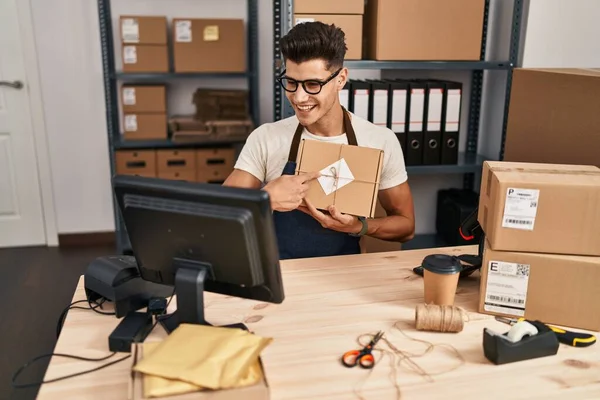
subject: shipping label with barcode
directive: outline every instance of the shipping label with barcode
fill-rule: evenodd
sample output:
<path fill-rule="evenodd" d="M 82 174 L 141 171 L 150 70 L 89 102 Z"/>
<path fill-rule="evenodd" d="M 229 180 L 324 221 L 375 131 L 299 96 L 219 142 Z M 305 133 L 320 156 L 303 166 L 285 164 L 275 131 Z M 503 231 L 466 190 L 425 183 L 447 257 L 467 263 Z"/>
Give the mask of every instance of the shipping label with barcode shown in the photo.
<path fill-rule="evenodd" d="M 511 228 L 525 230 L 533 230 L 538 207 L 539 196 L 540 191 L 536 189 L 528 189 L 508 188 L 507 191 L 503 217 L 502 227 L 507 228 Z"/>
<path fill-rule="evenodd" d="M 530 265 L 526 264 L 513 263 L 498 261 L 490 261 L 487 267 L 487 278 L 484 309 L 485 311 L 502 313 L 517 316 L 524 316 L 525 310 L 528 284 L 530 272 Z"/>

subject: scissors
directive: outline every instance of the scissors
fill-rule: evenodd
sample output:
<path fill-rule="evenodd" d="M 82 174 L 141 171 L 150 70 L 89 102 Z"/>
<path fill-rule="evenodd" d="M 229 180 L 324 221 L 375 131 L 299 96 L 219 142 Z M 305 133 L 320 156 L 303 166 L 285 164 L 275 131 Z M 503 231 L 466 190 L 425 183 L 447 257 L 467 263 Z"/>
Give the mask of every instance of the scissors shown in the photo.
<path fill-rule="evenodd" d="M 379 331 L 373 338 L 365 347 L 360 350 L 354 350 L 348 351 L 344 354 L 342 358 L 342 362 L 346 367 L 350 368 L 359 365 L 363 368 L 368 369 L 373 368 L 375 360 L 372 354 L 372 351 L 376 343 L 383 337 L 384 333 L 383 331 Z"/>

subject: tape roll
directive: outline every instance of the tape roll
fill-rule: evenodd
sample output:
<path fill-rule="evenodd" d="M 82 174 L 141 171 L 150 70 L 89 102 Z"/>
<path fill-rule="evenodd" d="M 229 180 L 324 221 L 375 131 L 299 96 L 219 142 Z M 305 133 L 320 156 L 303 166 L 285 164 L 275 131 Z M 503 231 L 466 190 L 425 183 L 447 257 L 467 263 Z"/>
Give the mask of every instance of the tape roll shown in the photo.
<path fill-rule="evenodd" d="M 512 342 L 517 342 L 521 340 L 526 336 L 532 336 L 538 334 L 538 329 L 532 324 L 526 321 L 520 321 L 511 328 L 506 335 L 508 339 Z"/>

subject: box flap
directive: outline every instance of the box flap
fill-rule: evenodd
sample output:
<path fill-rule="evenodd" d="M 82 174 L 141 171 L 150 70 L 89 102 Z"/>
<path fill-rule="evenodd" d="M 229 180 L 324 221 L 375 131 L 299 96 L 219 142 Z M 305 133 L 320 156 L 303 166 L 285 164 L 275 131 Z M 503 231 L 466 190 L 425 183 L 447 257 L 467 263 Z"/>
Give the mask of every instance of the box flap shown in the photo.
<path fill-rule="evenodd" d="M 514 72 L 520 73 L 524 72 L 526 73 L 530 71 L 535 72 L 544 72 L 556 74 L 578 75 L 585 76 L 596 77 L 600 78 L 600 68 L 517 68 Z"/>
<path fill-rule="evenodd" d="M 594 166 L 582 165 L 572 165 L 532 163 L 487 161 L 485 162 L 498 178 L 499 182 L 519 182 L 538 183 L 542 184 L 559 182 L 568 185 L 583 185 L 600 186 L 600 168 Z"/>

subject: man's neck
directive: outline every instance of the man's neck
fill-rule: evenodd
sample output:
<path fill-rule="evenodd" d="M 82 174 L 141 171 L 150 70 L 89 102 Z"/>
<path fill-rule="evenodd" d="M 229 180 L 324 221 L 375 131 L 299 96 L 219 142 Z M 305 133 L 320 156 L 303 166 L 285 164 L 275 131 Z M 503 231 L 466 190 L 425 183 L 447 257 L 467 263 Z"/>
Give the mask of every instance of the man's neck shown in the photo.
<path fill-rule="evenodd" d="M 315 135 L 329 137 L 336 136 L 340 135 L 344 133 L 343 120 L 343 112 L 344 112 L 339 104 L 336 108 L 335 104 L 330 111 L 321 118 L 315 123 L 311 125 L 306 127 L 309 132 Z"/>

